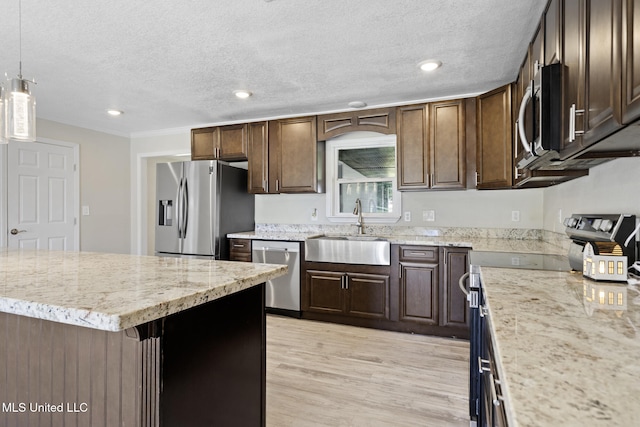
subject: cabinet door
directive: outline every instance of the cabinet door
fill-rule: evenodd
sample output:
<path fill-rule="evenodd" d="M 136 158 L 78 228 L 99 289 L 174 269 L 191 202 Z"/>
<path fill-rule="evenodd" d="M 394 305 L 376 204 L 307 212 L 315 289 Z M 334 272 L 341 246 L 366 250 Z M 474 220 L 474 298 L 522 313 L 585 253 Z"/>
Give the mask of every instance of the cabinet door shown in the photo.
<path fill-rule="evenodd" d="M 481 189 L 496 188 L 510 188 L 513 183 L 513 161 L 511 99 L 511 85 L 507 85 L 477 97 L 477 151 L 477 167 L 478 179 L 477 188 Z"/>
<path fill-rule="evenodd" d="M 415 106 L 399 107 L 396 114 L 397 124 L 397 162 L 398 190 L 419 190 L 428 189 L 430 185 L 429 179 L 430 175 L 429 149 L 427 141 L 428 135 L 428 105 L 416 105 Z"/>
<path fill-rule="evenodd" d="M 317 116 L 318 124 L 317 138 L 320 142 L 349 132 L 360 131 L 371 131 L 386 134 L 392 134 L 396 132 L 395 112 L 395 108 L 385 108 L 379 109 L 353 111 Z"/>
<path fill-rule="evenodd" d="M 389 276 L 383 275 L 364 274 L 356 273 L 346 273 L 346 287 L 348 291 L 346 305 L 346 314 L 357 317 L 381 319 L 389 319 Z"/>
<path fill-rule="evenodd" d="M 219 144 L 217 157 L 222 160 L 247 160 L 248 146 L 248 124 L 239 124 L 235 125 L 219 126 Z"/>
<path fill-rule="evenodd" d="M 431 189 L 464 189 L 466 185 L 466 149 L 465 126 L 465 105 L 463 100 L 454 100 L 429 104 L 429 142 L 431 157 Z"/>
<path fill-rule="evenodd" d="M 626 124 L 633 122 L 640 117 L 640 0 L 623 0 L 623 14 L 621 37 L 622 61 L 621 65 L 622 69 L 622 86 L 621 90 L 622 98 L 622 122 Z"/>
<path fill-rule="evenodd" d="M 332 314 L 342 314 L 345 309 L 345 300 L 346 292 L 344 288 L 344 281 L 345 274 L 341 272 L 332 272 L 313 270 L 307 270 L 306 275 L 306 283 L 308 295 L 308 299 L 305 303 L 303 309 L 314 312 Z"/>
<path fill-rule="evenodd" d="M 191 132 L 191 160 L 215 160 L 215 147 L 217 147 L 218 139 L 218 131 L 216 127 L 209 128 L 193 129 Z"/>
<path fill-rule="evenodd" d="M 560 27 L 561 9 L 561 0 L 551 0 L 549 3 L 544 15 L 544 64 L 547 65 L 558 62 L 562 62 L 561 55 L 561 31 Z"/>
<path fill-rule="evenodd" d="M 399 318 L 400 321 L 408 321 L 431 325 L 436 325 L 439 323 L 438 314 L 438 264 L 423 264 L 403 262 L 400 265 L 399 300 L 399 307 L 400 311 Z"/>
<path fill-rule="evenodd" d="M 566 119 L 564 124 L 565 136 L 561 157 L 566 158 L 595 143 L 614 132 L 622 126 L 619 122 L 621 100 L 620 89 L 620 67 L 617 62 L 620 52 L 621 0 L 565 0 L 563 15 L 563 61 L 566 67 L 564 79 L 564 111 Z M 570 131 L 572 119 L 575 123 L 576 135 Z M 571 108 L 574 104 L 578 114 L 571 114 Z"/>
<path fill-rule="evenodd" d="M 254 194 L 261 194 L 268 193 L 269 165 L 268 122 L 257 122 L 255 123 L 250 123 L 248 127 L 248 192 Z"/>
<path fill-rule="evenodd" d="M 269 147 L 270 151 L 269 170 L 270 177 L 269 182 L 270 192 L 283 193 L 309 193 L 318 192 L 317 170 L 318 164 L 316 130 L 316 116 L 312 117 L 303 117 L 277 120 L 269 122 Z"/>
<path fill-rule="evenodd" d="M 466 296 L 462 291 L 458 284 L 460 277 L 466 273 L 468 268 L 468 250 L 464 249 L 444 249 L 444 260 L 445 266 L 443 286 L 443 298 L 441 324 L 443 326 L 460 326 L 465 327 L 469 325 L 469 311 Z"/>
<path fill-rule="evenodd" d="M 619 53 L 619 38 L 616 33 L 620 31 L 621 15 L 621 0 L 589 0 L 587 34 L 588 40 L 587 44 L 586 67 L 586 99 L 587 108 L 585 109 L 586 131 L 583 137 L 583 144 L 587 146 L 599 141 L 621 127 L 616 118 L 614 112 L 620 104 L 619 83 L 620 75 L 616 75 L 614 63 L 615 58 Z"/>
<path fill-rule="evenodd" d="M 564 0 L 562 15 L 563 32 L 562 45 L 562 59 L 565 66 L 563 80 L 563 111 L 565 115 L 563 122 L 563 152 L 573 152 L 578 151 L 582 143 L 582 136 L 577 136 L 575 140 L 570 132 L 570 110 L 573 105 L 578 110 L 585 109 L 584 92 L 584 58 L 586 51 L 585 46 L 586 0 Z M 576 115 L 575 120 L 575 125 L 578 130 L 584 129 L 583 115 Z"/>

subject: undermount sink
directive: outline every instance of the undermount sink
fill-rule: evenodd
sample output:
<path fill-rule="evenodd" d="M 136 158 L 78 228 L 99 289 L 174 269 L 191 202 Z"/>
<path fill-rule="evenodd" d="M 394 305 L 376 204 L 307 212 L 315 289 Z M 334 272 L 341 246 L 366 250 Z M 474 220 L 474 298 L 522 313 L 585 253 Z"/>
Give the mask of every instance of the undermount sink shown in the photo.
<path fill-rule="evenodd" d="M 344 235 L 342 236 L 324 236 L 308 239 L 305 244 L 305 260 L 308 261 L 353 264 L 380 265 L 390 265 L 390 243 L 387 239 L 375 236 L 357 235 Z"/>

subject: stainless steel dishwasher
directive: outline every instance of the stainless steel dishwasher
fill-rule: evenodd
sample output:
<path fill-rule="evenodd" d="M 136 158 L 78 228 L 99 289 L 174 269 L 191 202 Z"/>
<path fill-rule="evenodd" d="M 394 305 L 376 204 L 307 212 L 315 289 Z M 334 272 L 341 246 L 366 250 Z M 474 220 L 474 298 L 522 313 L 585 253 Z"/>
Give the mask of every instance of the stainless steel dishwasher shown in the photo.
<path fill-rule="evenodd" d="M 268 311 L 298 317 L 300 316 L 300 242 L 295 242 L 252 240 L 252 259 L 254 263 L 283 264 L 288 265 L 288 272 L 286 275 L 267 281 L 265 288 L 265 304 Z"/>

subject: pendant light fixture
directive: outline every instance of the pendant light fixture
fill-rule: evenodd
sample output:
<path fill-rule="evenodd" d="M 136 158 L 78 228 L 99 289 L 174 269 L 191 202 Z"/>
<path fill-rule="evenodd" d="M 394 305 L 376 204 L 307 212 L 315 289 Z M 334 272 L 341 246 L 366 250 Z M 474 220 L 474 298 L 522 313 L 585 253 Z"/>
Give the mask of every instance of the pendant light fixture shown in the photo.
<path fill-rule="evenodd" d="M 4 97 L 3 102 L 5 111 L 4 116 L 4 130 L 5 140 L 13 139 L 25 142 L 34 142 L 36 139 L 36 122 L 35 97 L 32 96 L 28 85 L 35 82 L 23 79 L 22 72 L 22 48 L 21 25 L 21 0 L 19 0 L 19 73 L 17 78 L 10 79 L 10 86 Z"/>

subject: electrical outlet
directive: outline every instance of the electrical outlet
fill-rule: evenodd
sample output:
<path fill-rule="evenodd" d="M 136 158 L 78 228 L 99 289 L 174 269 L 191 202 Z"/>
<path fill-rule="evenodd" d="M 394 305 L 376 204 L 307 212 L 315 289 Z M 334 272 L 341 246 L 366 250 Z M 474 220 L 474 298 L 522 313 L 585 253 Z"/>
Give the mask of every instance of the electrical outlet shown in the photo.
<path fill-rule="evenodd" d="M 422 211 L 422 217 L 423 221 L 428 222 L 436 221 L 435 220 L 435 211 L 433 210 L 424 210 L 426 211 Z"/>
<path fill-rule="evenodd" d="M 411 213 L 412 212 L 408 211 L 404 213 L 404 221 L 406 222 L 410 222 L 411 220 Z"/>
<path fill-rule="evenodd" d="M 512 221 L 517 222 L 521 221 L 520 220 L 520 211 L 512 211 L 511 215 L 512 219 Z"/>

